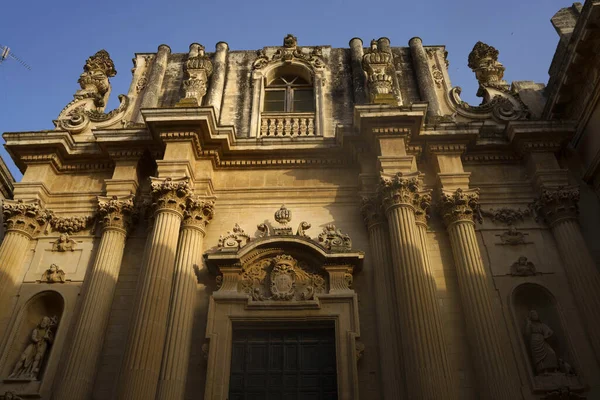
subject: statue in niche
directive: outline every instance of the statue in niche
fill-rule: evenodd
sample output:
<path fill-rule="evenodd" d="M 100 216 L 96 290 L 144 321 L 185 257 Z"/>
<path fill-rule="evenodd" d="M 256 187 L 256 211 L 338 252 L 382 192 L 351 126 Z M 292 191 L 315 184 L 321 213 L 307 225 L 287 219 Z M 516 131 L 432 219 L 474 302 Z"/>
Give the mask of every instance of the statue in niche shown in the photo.
<path fill-rule="evenodd" d="M 511 269 L 511 275 L 516 276 L 532 276 L 536 275 L 536 270 L 535 265 L 524 256 L 520 256 L 518 260 L 512 264 Z"/>
<path fill-rule="evenodd" d="M 64 252 L 67 251 L 74 251 L 75 245 L 76 247 L 76 243 L 74 240 L 70 239 L 69 235 L 65 233 L 64 233 L 60 235 L 60 236 L 52 245 L 52 251 Z"/>
<path fill-rule="evenodd" d="M 49 347 L 53 341 L 52 327 L 56 325 L 57 321 L 56 317 L 43 316 L 37 327 L 32 330 L 29 343 L 21 355 L 12 372 L 8 379 L 26 379 L 37 380 L 42 363 Z"/>
<path fill-rule="evenodd" d="M 529 340 L 529 346 L 536 375 L 554 373 L 559 370 L 559 365 L 557 356 L 554 350 L 547 341 L 554 333 L 548 326 L 541 321 L 536 310 L 531 310 L 526 322 L 525 333 Z"/>
<path fill-rule="evenodd" d="M 42 277 L 42 281 L 50 283 L 65 283 L 65 272 L 61 269 L 55 264 L 51 264 L 51 266 L 43 273 Z"/>

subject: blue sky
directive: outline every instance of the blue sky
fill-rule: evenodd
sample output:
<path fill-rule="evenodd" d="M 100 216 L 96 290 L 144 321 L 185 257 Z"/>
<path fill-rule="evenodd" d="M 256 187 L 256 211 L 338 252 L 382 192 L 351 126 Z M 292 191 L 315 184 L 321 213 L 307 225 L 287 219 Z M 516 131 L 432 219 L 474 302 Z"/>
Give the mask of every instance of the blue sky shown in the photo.
<path fill-rule="evenodd" d="M 505 80 L 530 80 L 546 83 L 548 79 L 547 71 L 559 38 L 549 20 L 560 8 L 570 6 L 569 1 L 551 0 L 470 0 L 450 1 L 446 0 L 412 1 L 387 0 L 373 1 L 310 0 L 302 2 L 280 1 L 150 1 L 137 3 L 129 1 L 23 1 L 5 0 L 0 6 L 0 44 L 10 46 L 13 52 L 33 68 L 29 71 L 11 59 L 0 64 L 0 132 L 53 130 L 53 121 L 78 88 L 77 80 L 86 59 L 104 47 L 110 54 L 119 73 L 111 80 L 113 88 L 108 110 L 117 106 L 117 94 L 127 93 L 131 78 L 132 59 L 134 52 L 155 52 L 160 43 L 168 44 L 174 52 L 187 52 L 190 42 L 200 42 L 211 52 L 218 41 L 226 41 L 232 50 L 256 49 L 269 45 L 280 45 L 287 32 L 297 36 L 299 45 L 330 45 L 334 47 L 347 47 L 350 38 L 361 37 L 367 46 L 371 39 L 385 36 L 390 38 L 392 46 L 406 46 L 412 36 L 421 36 L 425 45 L 445 45 L 449 53 L 451 84 L 463 87 L 462 98 L 477 105 L 480 101 L 475 96 L 477 85 L 473 72 L 467 67 L 467 57 L 474 44 L 480 39 L 501 51 L 499 59 L 506 67 Z M 22 177 L 2 147 L 0 152 L 18 181 Z"/>

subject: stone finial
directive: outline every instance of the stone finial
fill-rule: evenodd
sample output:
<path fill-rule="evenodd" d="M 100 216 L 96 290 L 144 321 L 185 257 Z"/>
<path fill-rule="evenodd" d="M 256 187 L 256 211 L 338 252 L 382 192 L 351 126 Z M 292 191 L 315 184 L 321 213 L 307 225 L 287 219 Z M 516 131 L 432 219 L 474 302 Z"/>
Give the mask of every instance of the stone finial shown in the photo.
<path fill-rule="evenodd" d="M 348 252 L 352 250 L 352 242 L 350 237 L 346 234 L 342 233 L 340 229 L 337 229 L 335 225 L 331 224 L 327 224 L 323 229 L 322 233 L 318 234 L 318 242 L 326 249 L 333 252 Z"/>
<path fill-rule="evenodd" d="M 285 226 L 286 225 L 291 221 L 291 210 L 287 209 L 284 204 L 282 205 L 279 210 L 276 211 L 274 215 L 275 220 L 279 223 Z"/>
<path fill-rule="evenodd" d="M 94 97 L 94 104 L 98 107 L 104 107 L 106 103 L 110 88 L 109 78 L 114 76 L 118 73 L 115 69 L 114 64 L 109 54 L 106 50 L 101 50 L 87 59 L 86 63 L 83 67 L 84 71 L 80 76 L 78 82 L 82 88 L 76 93 L 76 97 L 84 98 L 85 97 Z"/>
<path fill-rule="evenodd" d="M 367 75 L 367 79 L 371 102 L 377 104 L 389 104 L 396 105 L 397 103 L 392 91 L 393 85 L 392 75 L 393 71 L 392 59 L 392 55 L 389 49 L 389 39 L 381 37 L 378 41 L 372 39 L 370 48 L 363 57 L 362 66 Z"/>
<path fill-rule="evenodd" d="M 473 70 L 480 85 L 498 87 L 508 89 L 508 84 L 503 80 L 502 80 L 505 68 L 498 60 L 499 51 L 493 47 L 482 42 L 478 41 L 469 55 L 468 60 L 468 66 Z"/>
<path fill-rule="evenodd" d="M 296 37 L 291 34 L 287 34 L 283 41 L 283 46 L 286 48 L 295 48 L 297 45 L 297 37 Z"/>
<path fill-rule="evenodd" d="M 185 97 L 176 105 L 180 107 L 182 106 L 195 107 L 200 106 L 203 98 L 207 91 L 208 78 L 212 75 L 213 69 L 213 65 L 210 59 L 205 53 L 205 47 L 197 43 L 193 43 L 190 47 L 189 55 L 185 65 L 186 71 L 186 78 L 183 83 L 185 93 Z"/>

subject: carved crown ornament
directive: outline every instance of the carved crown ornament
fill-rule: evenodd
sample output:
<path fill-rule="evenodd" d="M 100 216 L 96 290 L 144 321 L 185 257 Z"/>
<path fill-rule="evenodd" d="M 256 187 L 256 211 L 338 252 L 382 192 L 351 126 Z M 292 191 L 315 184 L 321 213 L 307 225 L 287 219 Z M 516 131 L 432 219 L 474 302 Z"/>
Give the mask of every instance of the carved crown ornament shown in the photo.
<path fill-rule="evenodd" d="M 484 98 L 480 106 L 473 106 L 459 98 L 462 90 L 459 86 L 452 88 L 448 95 L 448 103 L 459 115 L 471 119 L 487 119 L 492 118 L 500 122 L 529 119 L 530 111 L 515 91 L 509 89 L 509 85 L 502 79 L 505 68 L 498 60 L 499 51 L 493 47 L 481 42 L 477 42 L 470 54 L 468 60 L 468 65 L 474 72 L 479 83 L 479 88 L 476 96 Z"/>
<path fill-rule="evenodd" d="M 369 49 L 364 55 L 362 61 L 362 67 L 366 74 L 371 101 L 373 103 L 380 103 L 398 105 L 393 93 L 393 76 L 394 72 L 393 59 L 388 38 L 381 38 L 378 40 L 372 40 Z"/>
<path fill-rule="evenodd" d="M 317 70 L 321 69 L 326 65 L 323 61 L 323 51 L 321 47 L 314 47 L 312 51 L 302 48 L 297 45 L 297 38 L 291 34 L 288 34 L 284 39 L 283 46 L 279 48 L 269 57 L 265 49 L 258 50 L 256 59 L 253 63 L 253 69 L 258 70 L 262 69 L 270 65 L 282 62 L 287 63 L 298 62 L 309 66 L 311 70 Z"/>
<path fill-rule="evenodd" d="M 114 125 L 120 126 L 131 104 L 130 99 L 125 95 L 119 95 L 120 105 L 108 113 L 104 112 L 111 90 L 109 79 L 117 74 L 109 54 L 105 50 L 101 50 L 92 56 L 88 58 L 78 81 L 81 87 L 74 95 L 74 100 L 67 104 L 60 113 L 57 120 L 53 121 L 56 128 L 75 134 L 97 128 L 105 128 Z"/>

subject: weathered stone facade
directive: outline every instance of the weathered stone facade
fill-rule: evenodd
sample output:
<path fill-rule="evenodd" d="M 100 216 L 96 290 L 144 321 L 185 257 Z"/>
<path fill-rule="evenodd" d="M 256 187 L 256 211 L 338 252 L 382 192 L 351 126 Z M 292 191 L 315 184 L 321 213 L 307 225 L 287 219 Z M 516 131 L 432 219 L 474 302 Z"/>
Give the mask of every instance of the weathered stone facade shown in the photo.
<path fill-rule="evenodd" d="M 226 43 L 217 43 L 214 52 L 194 42 L 187 53 L 174 53 L 164 44 L 154 53 L 136 53 L 131 87 L 113 112 L 105 109 L 116 67 L 105 50 L 87 59 L 73 100 L 60 112 L 53 131 L 5 133 L 6 147 L 24 176 L 14 187 L 14 198 L 2 204 L 6 233 L 0 248 L 0 396 L 65 400 L 104 399 L 239 399 L 252 392 L 255 398 L 283 398 L 289 392 L 339 399 L 572 399 L 600 397 L 600 254 L 591 243 L 600 232 L 596 174 L 585 155 L 574 155 L 569 143 L 579 135 L 599 144 L 597 129 L 574 112 L 597 101 L 598 90 L 580 106 L 562 98 L 570 64 L 559 57 L 596 57 L 572 48 L 598 43 L 598 1 L 560 11 L 553 21 L 562 37 L 546 97 L 543 84 L 503 81 L 505 67 L 498 49 L 477 41 L 467 61 L 479 83 L 480 106 L 461 101 L 461 88 L 451 86 L 444 46 L 425 46 L 420 38 L 412 38 L 406 47 L 394 47 L 385 36 L 366 45 L 354 37 L 347 48 L 304 46 L 301 39 L 288 34 L 282 44 L 253 51 L 231 51 Z M 299 366 L 291 382 L 285 371 L 273 381 L 275 353 L 288 341 L 269 342 L 266 366 L 256 368 L 259 356 L 238 353 L 239 331 L 278 332 L 328 331 L 335 368 L 318 374 L 318 385 L 302 379 L 312 370 Z M 309 360 L 318 353 L 297 351 Z M 235 369 L 241 356 L 246 369 Z M 580 158 L 589 170 L 583 177 Z"/>

